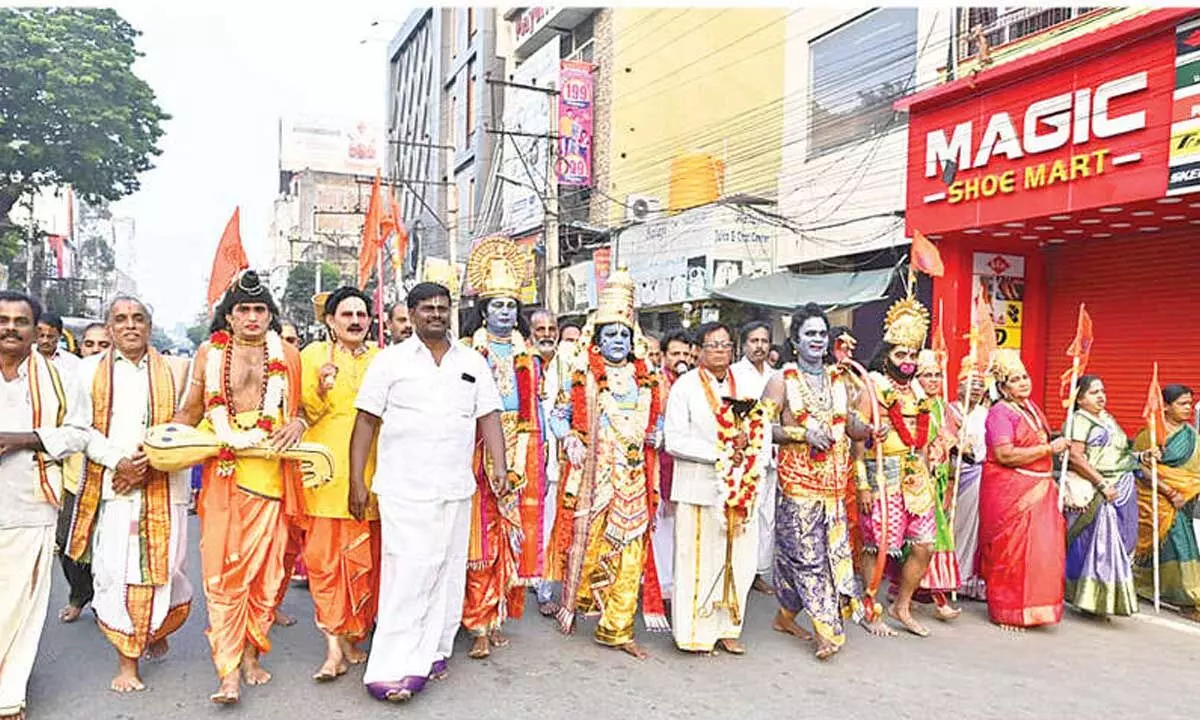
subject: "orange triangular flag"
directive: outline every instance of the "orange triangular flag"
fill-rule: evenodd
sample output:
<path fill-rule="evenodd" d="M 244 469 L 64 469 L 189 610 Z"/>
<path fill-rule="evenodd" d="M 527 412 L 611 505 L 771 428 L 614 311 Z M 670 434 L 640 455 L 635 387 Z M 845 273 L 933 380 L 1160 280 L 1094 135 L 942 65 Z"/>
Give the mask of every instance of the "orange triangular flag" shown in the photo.
<path fill-rule="evenodd" d="M 213 308 L 232 284 L 239 273 L 250 266 L 240 238 L 240 207 L 236 207 L 234 212 L 227 224 L 217 247 L 210 276 L 207 294 L 208 308 Z"/>
<path fill-rule="evenodd" d="M 409 242 L 409 234 L 403 221 L 400 207 L 393 194 L 391 201 L 391 205 L 392 215 L 395 220 L 395 254 L 393 264 L 394 268 L 397 273 L 401 273 Z"/>
<path fill-rule="evenodd" d="M 364 223 L 363 233 L 360 245 L 358 280 L 359 287 L 365 289 L 369 279 L 375 270 L 380 246 L 382 242 L 381 229 L 383 210 L 380 194 L 381 174 L 378 168 L 374 182 Z"/>
<path fill-rule="evenodd" d="M 1092 319 L 1081 302 L 1077 323 L 1077 332 L 1066 353 L 1072 360 L 1072 365 L 1066 369 L 1060 378 L 1060 397 L 1068 398 L 1071 391 L 1071 379 L 1073 374 L 1076 378 L 1084 374 L 1089 361 L 1090 349 L 1094 340 Z M 1076 358 L 1078 362 L 1076 367 Z"/>
<path fill-rule="evenodd" d="M 932 277 L 940 277 L 944 275 L 944 266 L 937 247 L 918 230 L 914 229 L 912 238 L 911 255 L 910 261 L 915 269 Z"/>
<path fill-rule="evenodd" d="M 1152 380 L 1148 390 L 1147 402 L 1143 410 L 1143 416 L 1152 432 L 1157 444 L 1162 445 L 1166 439 L 1166 432 L 1163 397 L 1158 378 L 1158 366 L 1157 361 L 1154 365 Z"/>
<path fill-rule="evenodd" d="M 990 364 L 993 356 L 997 349 L 996 332 L 991 305 L 983 289 L 976 297 L 976 326 L 973 330 L 975 345 L 974 349 L 976 361 L 981 368 L 987 368 Z"/>

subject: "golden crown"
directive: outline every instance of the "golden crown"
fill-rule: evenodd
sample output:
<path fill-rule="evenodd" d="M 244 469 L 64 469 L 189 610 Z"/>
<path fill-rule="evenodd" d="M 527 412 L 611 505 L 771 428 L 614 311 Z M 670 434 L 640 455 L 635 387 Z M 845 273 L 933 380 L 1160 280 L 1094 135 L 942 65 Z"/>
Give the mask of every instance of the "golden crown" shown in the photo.
<path fill-rule="evenodd" d="M 617 323 L 622 324 L 632 329 L 635 325 L 634 296 L 635 290 L 633 278 L 627 269 L 621 268 L 611 273 L 605 285 L 599 292 L 596 313 L 594 319 L 594 323 L 596 327 L 611 323 Z"/>
<path fill-rule="evenodd" d="M 909 297 L 895 302 L 885 316 L 884 327 L 885 331 L 883 339 L 888 344 L 918 349 L 924 345 L 930 322 L 929 312 L 922 304 L 913 298 Z"/>
<path fill-rule="evenodd" d="M 996 351 L 992 359 L 991 373 L 997 384 L 1004 384 L 1013 376 L 1027 372 L 1018 350 L 1003 348 Z"/>
<path fill-rule="evenodd" d="M 507 236 L 495 235 L 484 239 L 472 250 L 468 259 L 466 271 L 468 284 L 475 290 L 480 299 L 503 297 L 517 298 L 527 279 L 528 265 L 526 258 L 517 244 Z"/>

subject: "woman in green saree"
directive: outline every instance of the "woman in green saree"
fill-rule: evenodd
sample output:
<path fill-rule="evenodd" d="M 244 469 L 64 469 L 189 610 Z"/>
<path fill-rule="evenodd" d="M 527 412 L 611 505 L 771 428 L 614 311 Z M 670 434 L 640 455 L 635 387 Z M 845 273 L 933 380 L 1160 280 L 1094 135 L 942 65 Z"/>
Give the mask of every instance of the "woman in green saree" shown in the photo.
<path fill-rule="evenodd" d="M 1149 471 L 1145 471 L 1138 484 L 1139 530 L 1134 562 L 1134 574 L 1138 595 L 1148 599 L 1153 597 L 1153 546 L 1156 541 L 1159 547 L 1161 599 L 1177 607 L 1191 620 L 1200 622 L 1200 555 L 1193 520 L 1200 510 L 1200 443 L 1197 432 L 1189 423 L 1193 406 L 1193 390 L 1182 385 L 1168 385 L 1163 390 L 1167 434 L 1158 466 L 1158 537 L 1154 537 L 1152 488 Z M 1135 439 L 1135 449 L 1144 449 L 1150 447 L 1149 428 L 1145 428 Z"/>

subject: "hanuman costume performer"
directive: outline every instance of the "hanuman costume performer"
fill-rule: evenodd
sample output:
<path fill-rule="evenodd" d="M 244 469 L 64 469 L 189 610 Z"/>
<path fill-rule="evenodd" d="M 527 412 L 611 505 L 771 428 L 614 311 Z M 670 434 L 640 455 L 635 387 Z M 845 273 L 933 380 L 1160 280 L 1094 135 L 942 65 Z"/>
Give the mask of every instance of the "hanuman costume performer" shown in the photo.
<path fill-rule="evenodd" d="M 883 342 L 872 364 L 870 375 L 876 396 L 869 400 L 878 403 L 880 417 L 891 427 L 886 437 L 875 444 L 860 467 L 858 482 L 865 554 L 878 556 L 881 551 L 902 562 L 899 572 L 899 593 L 888 613 L 911 633 L 924 637 L 930 633 L 911 616 L 911 603 L 913 595 L 929 567 L 937 529 L 935 508 L 938 502 L 926 455 L 931 439 L 932 402 L 913 381 L 918 353 L 924 344 L 929 324 L 928 310 L 910 296 L 893 304 L 886 316 Z M 863 577 L 878 578 L 867 561 Z"/>
<path fill-rule="evenodd" d="M 634 284 L 627 270 L 614 271 L 600 295 L 597 311 L 585 327 L 579 342 L 581 351 L 549 422 L 554 434 L 563 440 L 568 461 L 561 478 L 551 575 L 562 574 L 562 601 L 558 616 L 562 632 L 572 633 L 577 612 L 601 615 L 594 637 L 600 644 L 619 648 L 642 660 L 648 656 L 633 640 L 639 588 L 644 583 L 643 610 L 648 630 L 668 631 L 650 540 L 659 498 L 658 449 L 662 442 L 663 398 L 660 374 L 645 360 L 645 344 L 634 318 Z"/>
<path fill-rule="evenodd" d="M 481 440 L 477 442 L 474 465 L 478 488 L 473 503 L 463 624 L 476 638 L 469 656 L 477 659 L 489 656 L 491 647 L 505 646 L 508 642 L 500 630 L 505 617 L 518 618 L 523 614 L 525 587 L 535 585 L 541 577 L 545 479 L 544 474 L 541 409 L 538 395 L 541 385 L 536 350 L 528 345 L 518 326 L 521 322 L 519 296 L 525 264 L 516 243 L 500 235 L 484 239 L 472 252 L 467 265 L 468 281 L 479 292 L 479 327 L 470 334 L 469 344 L 488 361 L 502 399 L 501 421 L 506 443 L 507 461 L 514 493 L 499 498 L 490 486 L 489 461 Z"/>
<path fill-rule="evenodd" d="M 862 589 L 855 572 L 846 507 L 847 488 L 853 485 L 852 439 L 865 440 L 871 432 L 852 409 L 850 402 L 854 387 L 848 368 L 823 363 L 830 340 L 828 320 L 818 305 L 809 304 L 796 310 L 790 324 L 799 361 L 787 364 L 767 384 L 763 401 L 772 417 L 772 433 L 779 448 L 775 527 L 775 555 L 773 577 L 780 608 L 772 627 L 806 641 L 813 638 L 794 621 L 801 610 L 809 615 L 815 632 L 816 658 L 825 660 L 840 650 L 845 643 L 844 616 L 863 621 Z M 866 628 L 874 634 L 887 634 L 875 619 Z"/>

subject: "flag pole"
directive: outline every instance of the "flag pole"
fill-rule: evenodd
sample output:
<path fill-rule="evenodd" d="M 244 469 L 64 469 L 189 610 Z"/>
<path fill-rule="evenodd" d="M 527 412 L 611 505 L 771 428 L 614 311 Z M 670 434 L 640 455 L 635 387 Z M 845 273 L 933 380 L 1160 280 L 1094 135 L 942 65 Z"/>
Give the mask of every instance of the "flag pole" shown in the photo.
<path fill-rule="evenodd" d="M 1077 385 L 1079 370 L 1079 358 L 1076 354 L 1072 359 L 1072 367 L 1068 398 L 1065 417 L 1063 424 L 1063 437 L 1069 437 L 1069 427 L 1077 394 Z M 1068 468 L 1069 447 L 1062 455 L 1058 488 L 1058 509 L 1060 513 L 1063 511 L 1065 498 L 1064 490 L 1066 475 Z"/>
<path fill-rule="evenodd" d="M 379 297 L 376 306 L 376 313 L 378 321 L 378 345 L 380 349 L 385 348 L 384 333 L 384 302 L 385 298 L 384 287 L 384 276 L 382 260 L 383 248 L 381 247 L 376 258 L 377 284 Z"/>
<path fill-rule="evenodd" d="M 1159 539 L 1159 504 L 1158 489 L 1159 483 L 1157 461 L 1155 454 L 1151 451 L 1151 469 L 1152 489 L 1151 487 L 1153 538 L 1152 546 L 1153 556 L 1153 567 L 1154 607 L 1155 613 L 1159 613 L 1161 608 L 1160 544 Z M 1150 442 L 1151 450 L 1158 448 L 1157 427 L 1157 419 L 1156 414 L 1149 419 Z M 1157 381 L 1157 361 L 1154 366 L 1154 376 Z"/>

